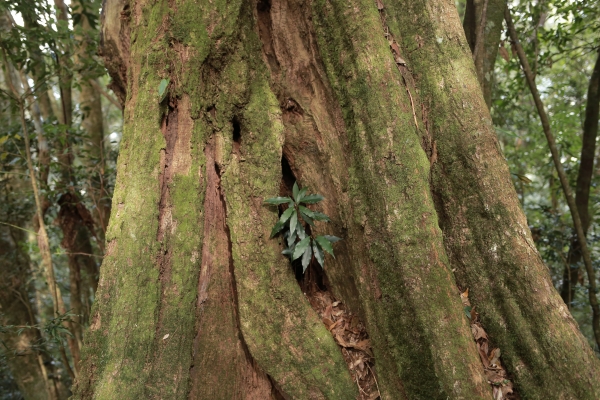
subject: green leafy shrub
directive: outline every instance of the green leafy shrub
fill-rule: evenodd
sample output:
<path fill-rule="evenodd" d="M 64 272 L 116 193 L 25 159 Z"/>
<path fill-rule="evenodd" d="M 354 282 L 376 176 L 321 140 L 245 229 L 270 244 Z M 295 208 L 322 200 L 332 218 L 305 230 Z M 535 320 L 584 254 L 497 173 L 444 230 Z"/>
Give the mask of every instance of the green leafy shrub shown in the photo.
<path fill-rule="evenodd" d="M 271 238 L 281 233 L 287 248 L 281 253 L 287 256 L 293 261 L 301 258 L 303 274 L 314 257 L 323 269 L 324 267 L 324 251 L 334 256 L 332 244 L 342 239 L 331 235 L 321 235 L 314 237 L 312 233 L 308 234 L 305 225 L 315 226 L 315 221 L 330 222 L 329 217 L 321 212 L 311 210 L 307 206 L 321 201 L 325 198 L 318 194 L 307 194 L 307 188 L 299 189 L 298 185 L 294 182 L 293 191 L 293 198 L 287 197 L 278 197 L 266 199 L 265 203 L 277 206 L 287 204 L 288 208 L 283 212 L 279 220 L 274 226 L 271 233 Z"/>

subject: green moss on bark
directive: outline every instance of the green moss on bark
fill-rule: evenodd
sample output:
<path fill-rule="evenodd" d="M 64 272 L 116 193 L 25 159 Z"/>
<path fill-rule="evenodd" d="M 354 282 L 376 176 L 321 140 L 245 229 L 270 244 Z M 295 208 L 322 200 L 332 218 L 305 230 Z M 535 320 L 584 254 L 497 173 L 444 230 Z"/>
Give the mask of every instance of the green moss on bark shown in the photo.
<path fill-rule="evenodd" d="M 471 301 L 480 314 L 482 322 L 493 344 L 501 348 L 503 363 L 513 375 L 518 392 L 525 398 L 598 398 L 600 364 L 583 338 L 555 289 L 534 245 L 497 140 L 475 73 L 471 54 L 454 6 L 442 1 L 409 1 L 386 4 L 388 20 L 401 41 L 410 68 L 417 79 L 420 96 L 429 107 L 428 113 L 433 139 L 437 142 L 438 158 L 432 174 L 432 185 L 447 250 L 459 284 L 468 289 Z"/>
<path fill-rule="evenodd" d="M 410 398 L 487 397 L 490 392 L 483 379 L 481 367 L 475 351 L 445 254 L 436 214 L 428 186 L 429 162 L 420 145 L 420 135 L 415 127 L 410 100 L 385 38 L 375 2 L 368 1 L 356 2 L 314 1 L 313 13 L 319 45 L 329 79 L 341 105 L 351 150 L 350 191 L 356 213 L 354 220 L 361 225 L 353 227 L 352 236 L 363 235 L 368 251 L 367 259 L 356 249 L 355 275 L 364 277 L 365 267 L 360 263 L 366 263 L 378 282 L 374 285 L 361 285 L 362 297 L 365 304 L 369 331 L 374 343 L 378 371 L 385 396 Z"/>
<path fill-rule="evenodd" d="M 280 179 L 281 141 L 281 117 L 276 100 L 270 90 L 260 55 L 260 46 L 247 3 L 218 1 L 207 2 L 179 1 L 171 12 L 166 1 L 131 4 L 131 10 L 143 10 L 141 15 L 131 15 L 131 77 L 112 216 L 107 235 L 108 249 L 103 265 L 92 327 L 87 336 L 83 372 L 75 392 L 75 398 L 186 398 L 193 380 L 189 372 L 201 373 L 206 366 L 192 366 L 192 360 L 215 360 L 223 375 L 212 375 L 216 380 L 232 376 L 244 378 L 241 365 L 229 365 L 212 346 L 204 346 L 202 341 L 218 340 L 218 333 L 201 323 L 215 315 L 214 309 L 196 310 L 203 240 L 203 206 L 207 174 L 216 168 L 222 176 L 222 193 L 227 202 L 228 222 L 232 238 L 233 266 L 237 283 L 241 329 L 253 357 L 287 394 L 295 398 L 314 396 L 336 399 L 354 399 L 357 393 L 337 345 L 301 293 L 287 263 L 267 233 L 277 214 L 262 205 L 262 199 L 276 194 Z M 244 161 L 232 152 L 232 120 L 235 116 L 244 126 L 242 150 Z M 228 344 L 241 347 L 235 309 L 226 318 Z M 216 383 L 215 389 L 194 392 L 194 397 L 225 398 L 233 393 L 226 382 Z M 164 78 L 170 78 L 169 96 L 160 106 L 157 87 Z M 205 144 L 215 143 L 215 165 L 206 165 Z M 195 328 L 203 329 L 199 344 L 194 346 Z M 230 265 L 226 255 L 215 262 L 221 267 Z M 210 282 L 214 289 L 232 282 Z M 214 242 L 206 241 L 203 246 L 214 246 Z"/>

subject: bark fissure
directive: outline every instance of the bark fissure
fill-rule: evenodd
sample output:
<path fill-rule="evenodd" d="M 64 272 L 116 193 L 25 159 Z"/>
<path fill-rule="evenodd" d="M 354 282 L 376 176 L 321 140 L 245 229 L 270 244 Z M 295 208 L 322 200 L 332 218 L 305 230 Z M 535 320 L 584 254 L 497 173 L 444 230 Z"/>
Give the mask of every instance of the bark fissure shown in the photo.
<path fill-rule="evenodd" d="M 396 61 L 397 67 L 402 76 L 403 83 L 410 98 L 415 125 L 417 132 L 421 137 L 421 144 L 430 161 L 430 168 L 437 162 L 437 144 L 429 130 L 428 111 L 431 107 L 426 106 L 419 97 L 420 90 L 417 77 L 406 65 L 406 61 L 401 55 L 401 48 L 387 24 L 385 7 L 382 2 L 378 0 L 377 3 L 384 34 L 389 44 L 390 51 Z M 471 328 L 474 335 L 474 340 L 477 344 L 484 370 L 489 383 L 495 395 L 502 388 L 512 396 L 509 398 L 517 398 L 518 394 L 513 390 L 512 385 L 497 384 L 504 381 L 506 373 L 502 367 L 491 366 L 487 359 L 492 359 L 494 352 L 500 350 L 490 345 L 488 350 L 487 334 L 483 325 L 476 317 L 475 307 L 472 307 Z M 478 38 L 483 38 L 483 25 L 485 25 L 485 18 L 487 6 L 487 0 L 485 1 L 482 18 L 482 25 L 478 32 Z M 477 41 L 473 53 L 474 61 L 478 56 L 483 39 Z M 422 122 L 423 129 L 419 129 L 414 103 L 422 113 L 418 116 Z M 486 337 L 486 342 L 479 343 L 476 332 L 482 332 Z M 432 176 L 430 172 L 430 186 L 433 195 L 435 190 L 431 183 Z M 459 288 L 461 293 L 468 293 L 468 288 Z M 423 45 L 418 39 L 416 51 Z M 411 94 L 410 87 L 416 93 L 414 100 Z M 461 299 L 466 306 L 465 300 L 461 294 Z"/>
<path fill-rule="evenodd" d="M 304 271 L 300 258 L 290 263 L 298 284 L 315 312 L 317 313 L 339 347 L 340 351 L 346 362 L 352 378 L 359 388 L 359 399 L 371 399 L 380 394 L 375 370 L 375 357 L 371 350 L 369 335 L 362 319 L 351 310 L 341 301 L 337 300 L 331 289 L 331 283 L 328 278 L 326 270 L 318 264 L 313 255 L 308 267 Z M 279 195 L 283 196 L 292 197 L 292 189 L 297 180 L 294 170 L 301 172 L 287 159 L 293 156 L 293 152 L 283 144 L 282 177 Z M 303 113 L 302 109 L 291 97 L 282 106 L 285 121 L 285 112 L 292 112 L 297 115 L 291 117 L 298 123 Z M 305 227 L 307 235 L 312 235 L 312 228 L 307 223 Z M 280 207 L 279 212 L 280 216 L 285 207 Z"/>
<path fill-rule="evenodd" d="M 431 107 L 428 117 L 432 122 L 431 131 L 437 146 L 437 162 L 433 164 L 431 182 L 441 229 L 444 233 L 444 244 L 458 284 L 469 291 L 470 300 L 476 307 L 483 325 L 497 347 L 501 348 L 504 365 L 513 377 L 521 396 L 536 398 L 553 397 L 594 398 L 592 380 L 598 365 L 557 293 L 534 245 L 499 146 L 474 68 L 472 54 L 463 34 L 454 5 L 435 1 L 405 1 L 389 4 L 390 17 L 401 37 L 403 48 L 413 49 L 421 43 L 418 51 L 409 54 L 407 62 L 419 77 L 419 86 L 422 97 Z M 585 378 L 572 380 L 573 370 L 578 370 Z M 488 25 L 491 21 L 492 1 L 488 5 Z M 561 379 L 550 378 L 561 375 Z"/>
<path fill-rule="evenodd" d="M 273 392 L 276 391 L 269 378 L 254 361 L 244 341 L 240 328 L 237 293 L 230 235 L 227 223 L 227 208 L 221 185 L 221 168 L 215 159 L 215 141 L 213 137 L 205 146 L 206 168 L 206 194 L 204 200 L 204 230 L 200 273 L 198 279 L 198 293 L 196 303 L 196 331 L 189 374 L 191 382 L 187 399 L 213 398 L 252 399 L 260 400 L 275 397 Z M 207 349 L 207 340 L 217 347 L 217 354 L 209 354 L 215 349 Z M 229 383 L 225 389 L 218 384 L 223 379 Z M 228 360 L 234 360 L 231 370 L 227 365 Z M 236 136 L 235 124 L 232 122 L 234 137 Z"/>
<path fill-rule="evenodd" d="M 368 80 L 366 76 L 357 77 L 358 70 L 352 45 L 335 43 L 342 57 L 347 57 L 340 68 L 325 66 L 319 57 L 328 51 L 315 33 L 313 18 L 318 15 L 320 33 L 329 29 L 344 40 L 356 37 L 358 29 L 346 19 L 334 28 L 324 25 L 321 16 L 331 11 L 323 11 L 319 2 L 310 2 L 314 9 L 307 13 L 306 3 L 299 1 L 275 1 L 270 5 L 271 16 L 264 21 L 272 27 L 260 30 L 265 60 L 273 56 L 277 60 L 278 70 L 271 70 L 271 84 L 280 101 L 285 129 L 285 143 L 283 151 L 303 186 L 307 186 L 326 196 L 323 206 L 327 214 L 331 216 L 333 233 L 348 239 L 337 244 L 340 256 L 326 268 L 332 291 L 352 309 L 367 314 L 367 330 L 374 330 L 375 356 L 378 361 L 378 369 L 383 375 L 383 397 L 426 391 L 423 385 L 416 384 L 415 376 L 399 374 L 400 370 L 407 372 L 388 350 L 395 349 L 396 354 L 414 351 L 419 347 L 405 344 L 400 351 L 395 336 L 404 331 L 404 327 L 391 327 L 401 321 L 412 330 L 405 338 L 416 343 L 424 338 L 412 333 L 428 331 L 426 324 L 411 314 L 398 315 L 395 307 L 400 286 L 406 291 L 400 302 L 409 310 L 411 301 L 406 284 L 413 285 L 418 281 L 407 277 L 404 283 L 395 282 L 404 271 L 390 275 L 380 284 L 382 270 L 387 262 L 373 254 L 395 246 L 387 240 L 392 232 L 384 233 L 385 227 L 395 226 L 391 218 L 373 219 L 365 226 L 366 216 L 360 216 L 361 208 L 375 206 L 391 214 L 388 193 L 377 187 L 376 181 L 383 179 L 388 186 L 403 185 L 396 172 L 382 173 L 388 162 L 395 166 L 403 166 L 403 156 L 392 150 L 395 140 L 401 143 L 406 140 L 393 138 L 391 133 L 400 123 L 397 118 L 381 129 L 389 134 L 377 137 L 379 126 L 373 130 L 378 112 L 372 109 L 375 104 L 363 104 L 362 99 L 368 94 L 365 89 L 348 85 L 335 95 L 330 85 L 349 79 Z M 398 102 L 403 112 L 410 115 L 412 135 L 419 134 L 419 109 L 412 76 L 403 64 L 398 50 L 393 58 L 395 67 L 402 72 L 394 79 L 404 90 L 406 101 Z M 362 173 L 366 170 L 379 169 L 368 182 L 349 181 L 346 171 Z M 364 4 L 335 5 L 337 16 L 348 15 L 362 9 Z M 426 380 L 424 371 L 436 369 L 435 363 L 427 364 L 426 357 L 411 354 L 421 365 L 421 379 Z M 389 144 L 389 150 L 384 152 L 383 164 L 373 158 L 365 148 L 372 150 Z M 369 131 L 353 137 L 356 124 Z M 362 185 L 367 195 L 360 200 L 357 191 Z M 353 216 L 358 210 L 342 206 L 351 202 L 360 210 L 358 216 Z M 334 30 L 348 25 L 350 32 L 339 33 Z M 403 379 L 413 382 L 408 389 L 403 384 Z M 353 225 L 358 218 L 362 226 L 358 230 Z M 405 188 L 403 198 L 408 200 L 410 196 Z M 374 63 L 368 63 L 365 69 L 371 69 Z M 345 91 L 349 88 L 354 91 L 351 96 Z M 434 250 L 431 257 L 440 260 Z M 422 308 L 414 303 L 413 310 Z M 360 103 L 355 109 L 354 100 Z M 469 372 L 476 374 L 475 367 Z M 273 36 L 264 36 L 267 31 Z M 394 264 L 402 262 L 389 260 Z"/>

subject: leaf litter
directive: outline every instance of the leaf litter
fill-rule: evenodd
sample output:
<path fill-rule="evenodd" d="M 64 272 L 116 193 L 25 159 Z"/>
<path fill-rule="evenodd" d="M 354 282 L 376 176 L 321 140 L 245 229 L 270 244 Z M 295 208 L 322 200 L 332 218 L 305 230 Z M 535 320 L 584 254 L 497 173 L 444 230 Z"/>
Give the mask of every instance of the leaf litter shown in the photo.
<path fill-rule="evenodd" d="M 365 325 L 358 316 L 350 312 L 342 302 L 336 300 L 334 296 L 328 291 L 311 291 L 307 296 L 312 307 L 318 314 L 324 324 L 331 333 L 336 343 L 340 346 L 343 357 L 347 364 L 351 375 L 359 390 L 359 400 L 375 400 L 381 398 L 376 377 L 374 373 L 374 357 Z"/>
<path fill-rule="evenodd" d="M 514 391 L 513 384 L 509 378 L 507 371 L 502 365 L 501 360 L 501 350 L 492 346 L 489 340 L 488 336 L 479 319 L 479 315 L 476 311 L 476 307 L 471 306 L 468 296 L 468 288 L 465 291 L 460 293 L 461 300 L 465 311 L 465 316 L 469 319 L 472 334 L 475 341 L 487 381 L 492 386 L 493 396 L 493 400 L 517 400 L 521 397 Z"/>

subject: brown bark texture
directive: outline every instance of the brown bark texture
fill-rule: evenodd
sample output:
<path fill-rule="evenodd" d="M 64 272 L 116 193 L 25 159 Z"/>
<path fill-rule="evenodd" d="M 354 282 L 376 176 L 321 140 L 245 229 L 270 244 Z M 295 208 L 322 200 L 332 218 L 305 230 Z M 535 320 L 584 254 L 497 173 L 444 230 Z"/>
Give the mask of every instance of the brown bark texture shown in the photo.
<path fill-rule="evenodd" d="M 494 83 L 494 67 L 498 52 L 504 17 L 504 12 L 507 3 L 506 0 L 467 0 L 466 5 L 463 26 L 467 40 L 472 53 L 478 79 L 482 88 L 483 93 L 486 104 L 490 109 L 492 100 L 492 91 Z"/>
<path fill-rule="evenodd" d="M 268 237 L 279 215 L 263 201 L 278 195 L 294 180 L 326 198 L 317 208 L 331 217 L 332 223 L 314 228 L 318 234 L 333 234 L 345 240 L 336 244 L 336 258 L 325 259 L 326 287 L 367 325 L 380 395 L 385 399 L 493 398 L 458 291 L 469 287 L 472 302 L 524 398 L 595 398 L 600 392 L 598 380 L 600 366 L 554 288 L 534 246 L 494 132 L 454 2 L 343 0 L 135 1 L 107 0 L 104 10 L 103 53 L 118 93 L 125 93 L 125 123 L 105 256 L 79 380 L 74 388 L 75 398 L 185 398 L 194 399 L 235 398 L 356 399 L 361 389 L 341 355 L 341 351 L 299 287 L 279 240 Z"/>

